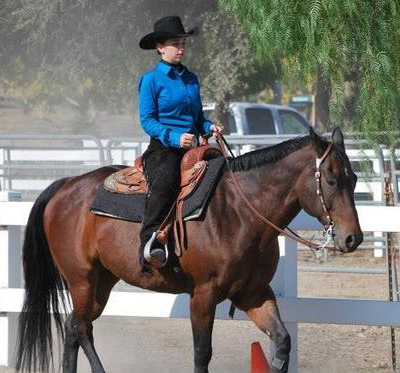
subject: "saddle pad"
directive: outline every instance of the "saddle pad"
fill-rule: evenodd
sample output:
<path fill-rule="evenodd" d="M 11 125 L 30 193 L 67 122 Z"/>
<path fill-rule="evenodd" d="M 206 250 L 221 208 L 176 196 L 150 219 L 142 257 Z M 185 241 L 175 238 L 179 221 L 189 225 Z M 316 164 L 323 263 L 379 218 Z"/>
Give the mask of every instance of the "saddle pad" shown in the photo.
<path fill-rule="evenodd" d="M 142 222 L 144 213 L 144 207 L 146 196 L 145 194 L 133 194 L 129 195 L 113 193 L 106 191 L 102 185 L 99 189 L 91 207 L 91 212 L 95 214 L 133 222 Z M 221 169 L 225 162 L 224 158 L 220 157 L 208 161 L 207 169 L 203 178 L 197 189 L 183 202 L 182 211 L 183 217 L 185 221 L 196 219 L 201 216 L 206 207 L 210 196 L 218 180 Z"/>

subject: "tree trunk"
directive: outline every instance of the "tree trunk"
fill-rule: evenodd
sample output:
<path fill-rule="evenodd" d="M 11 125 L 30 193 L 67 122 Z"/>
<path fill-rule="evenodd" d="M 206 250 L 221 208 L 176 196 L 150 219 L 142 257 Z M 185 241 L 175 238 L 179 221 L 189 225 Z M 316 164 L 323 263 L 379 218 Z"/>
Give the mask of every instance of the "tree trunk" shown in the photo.
<path fill-rule="evenodd" d="M 315 102 L 316 108 L 316 117 L 315 130 L 320 133 L 327 132 L 329 125 L 329 119 L 330 114 L 329 109 L 330 91 L 331 87 L 329 82 L 322 77 L 322 74 L 319 70 L 317 79 L 316 88 Z"/>
<path fill-rule="evenodd" d="M 346 75 L 346 80 L 344 83 L 344 97 L 343 120 L 343 125 L 348 128 L 352 125 L 356 115 L 356 106 L 359 94 L 358 89 L 358 85 L 357 83 L 359 78 L 356 70 L 352 69 Z"/>
<path fill-rule="evenodd" d="M 224 129 L 224 134 L 229 134 L 229 99 L 228 95 L 225 95 L 225 99 L 215 102 L 214 118 L 216 122 L 221 124 Z"/>

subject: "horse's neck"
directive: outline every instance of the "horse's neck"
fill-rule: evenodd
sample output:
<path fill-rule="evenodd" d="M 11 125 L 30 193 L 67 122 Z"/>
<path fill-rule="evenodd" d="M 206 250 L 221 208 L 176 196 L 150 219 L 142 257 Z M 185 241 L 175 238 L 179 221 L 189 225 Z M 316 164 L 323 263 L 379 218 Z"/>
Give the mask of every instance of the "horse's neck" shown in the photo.
<path fill-rule="evenodd" d="M 234 175 L 247 198 L 255 209 L 257 209 L 262 215 L 275 224 L 284 227 L 289 224 L 301 209 L 298 198 L 297 191 L 297 185 L 300 177 L 312 160 L 309 146 L 297 151 L 274 163 L 268 163 L 260 167 L 251 169 L 246 171 L 235 172 Z M 239 192 L 237 198 L 242 198 Z"/>

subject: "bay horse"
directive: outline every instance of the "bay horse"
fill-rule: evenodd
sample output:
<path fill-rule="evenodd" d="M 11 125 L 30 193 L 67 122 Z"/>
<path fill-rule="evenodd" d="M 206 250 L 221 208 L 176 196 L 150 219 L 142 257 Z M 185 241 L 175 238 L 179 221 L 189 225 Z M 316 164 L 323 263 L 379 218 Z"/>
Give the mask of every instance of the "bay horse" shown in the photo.
<path fill-rule="evenodd" d="M 278 232 L 265 224 L 244 203 L 226 167 L 214 191 L 204 217 L 200 220 L 187 222 L 187 248 L 181 257 L 174 259 L 181 271 L 174 270 L 173 264 L 147 272 L 142 272 L 139 260 L 139 236 L 140 224 L 90 214 L 90 206 L 104 179 L 116 169 L 110 166 L 79 176 L 57 181 L 43 191 L 34 204 L 28 220 L 23 248 L 23 263 L 26 289 L 23 310 L 20 315 L 17 357 L 17 371 L 35 371 L 48 372 L 53 366 L 51 326 L 51 310 L 64 344 L 63 373 L 76 373 L 78 349 L 82 348 L 87 356 L 93 373 L 106 373 L 94 348 L 92 322 L 102 314 L 112 288 L 120 279 L 132 285 L 161 292 L 190 294 L 190 318 L 192 327 L 194 350 L 194 373 L 207 373 L 212 354 L 212 330 L 217 304 L 228 298 L 239 309 L 245 311 L 249 317 L 275 344 L 275 355 L 272 360 L 271 373 L 287 372 L 289 364 L 290 337 L 281 320 L 274 294 L 269 285 L 275 273 L 279 259 Z M 363 240 L 354 201 L 356 177 L 346 156 L 342 132 L 337 128 L 332 134 L 332 142 L 326 141 L 310 129 L 310 136 L 289 140 L 273 147 L 257 150 L 229 160 L 229 167 L 253 207 L 280 228 L 285 228 L 301 209 L 327 225 L 324 204 L 334 223 L 334 246 L 342 252 L 353 252 Z M 62 316 L 63 290 L 68 290 L 72 300 L 72 311 L 64 322 Z M 317 159 L 326 153 L 321 167 L 320 196 L 318 195 L 315 175 Z"/>

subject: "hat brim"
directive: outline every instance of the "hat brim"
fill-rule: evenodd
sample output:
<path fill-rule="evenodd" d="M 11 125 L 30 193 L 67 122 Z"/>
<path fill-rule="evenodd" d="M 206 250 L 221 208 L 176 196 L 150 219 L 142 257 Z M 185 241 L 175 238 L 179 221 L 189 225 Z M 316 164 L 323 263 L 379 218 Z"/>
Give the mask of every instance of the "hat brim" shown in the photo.
<path fill-rule="evenodd" d="M 189 37 L 198 35 L 199 31 L 198 27 L 195 27 L 191 29 L 186 33 L 182 34 L 178 34 L 166 32 L 158 31 L 150 33 L 146 35 L 140 40 L 139 44 L 140 48 L 148 50 L 152 49 L 156 49 L 156 44 L 160 42 L 162 43 L 163 42 L 168 39 L 179 37 Z"/>

